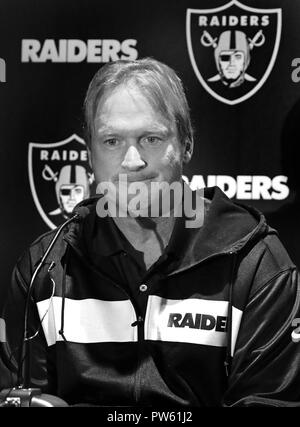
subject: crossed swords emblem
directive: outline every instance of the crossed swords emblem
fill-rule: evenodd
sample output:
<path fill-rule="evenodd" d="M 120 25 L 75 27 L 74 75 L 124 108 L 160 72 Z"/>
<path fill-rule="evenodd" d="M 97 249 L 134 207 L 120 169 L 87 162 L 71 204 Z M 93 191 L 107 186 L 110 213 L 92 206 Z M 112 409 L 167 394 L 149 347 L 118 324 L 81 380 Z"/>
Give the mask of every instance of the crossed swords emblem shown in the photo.
<path fill-rule="evenodd" d="M 248 36 L 249 45 L 249 49 L 251 50 L 255 47 L 259 47 L 263 45 L 265 41 L 265 37 L 262 30 L 259 30 L 251 40 Z M 213 38 L 208 31 L 204 30 L 200 40 L 203 46 L 208 47 L 212 47 L 215 49 L 217 46 L 218 38 Z M 221 80 L 221 76 L 218 74 L 208 79 L 208 81 L 215 82 Z M 253 77 L 247 73 L 245 73 L 244 76 L 245 80 L 252 82 L 257 80 Z"/>
<path fill-rule="evenodd" d="M 54 172 L 50 166 L 46 164 L 45 165 L 42 172 L 42 177 L 47 181 L 52 181 L 57 182 L 58 178 L 59 172 Z M 88 172 L 88 179 L 90 184 L 92 184 L 94 180 L 94 174 Z"/>

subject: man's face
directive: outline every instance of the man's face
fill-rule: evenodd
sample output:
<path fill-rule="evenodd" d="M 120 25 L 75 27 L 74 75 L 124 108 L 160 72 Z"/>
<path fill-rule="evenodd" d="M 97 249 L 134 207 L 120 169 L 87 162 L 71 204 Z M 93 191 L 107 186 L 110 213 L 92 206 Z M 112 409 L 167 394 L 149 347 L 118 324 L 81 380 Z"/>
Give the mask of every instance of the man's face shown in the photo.
<path fill-rule="evenodd" d="M 59 193 L 60 201 L 64 212 L 68 214 L 72 213 L 73 210 L 76 205 L 84 199 L 84 187 L 80 185 L 69 184 L 65 184 L 60 186 Z"/>
<path fill-rule="evenodd" d="M 219 63 L 222 73 L 226 79 L 230 80 L 234 80 L 238 79 L 241 74 L 242 74 L 244 70 L 245 60 L 245 56 L 243 51 L 224 50 L 220 52 L 219 59 Z"/>
<path fill-rule="evenodd" d="M 153 181 L 170 183 L 181 180 L 184 146 L 179 140 L 176 125 L 163 117 L 159 111 L 155 111 L 149 102 L 136 86 L 132 84 L 118 87 L 101 101 L 98 107 L 95 118 L 94 135 L 91 147 L 91 161 L 97 184 L 104 182 L 111 182 L 118 188 L 120 174 L 125 175 L 129 183 L 138 181 L 145 183 L 150 192 L 150 186 Z"/>

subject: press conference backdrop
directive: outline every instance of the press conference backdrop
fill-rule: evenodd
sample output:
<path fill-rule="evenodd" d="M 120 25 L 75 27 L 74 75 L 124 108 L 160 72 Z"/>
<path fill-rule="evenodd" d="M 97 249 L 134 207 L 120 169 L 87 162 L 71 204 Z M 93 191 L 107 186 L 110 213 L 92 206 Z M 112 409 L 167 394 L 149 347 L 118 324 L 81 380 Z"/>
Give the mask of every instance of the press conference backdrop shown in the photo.
<path fill-rule="evenodd" d="M 96 71 L 105 63 L 119 59 L 134 59 L 149 56 L 162 61 L 174 68 L 183 80 L 190 105 L 195 133 L 195 150 L 193 159 L 184 172 L 192 188 L 219 185 L 231 199 L 254 206 L 264 212 L 272 226 L 277 228 L 293 259 L 300 267 L 299 232 L 299 214 L 300 170 L 298 150 L 300 137 L 300 0 L 245 0 L 241 2 L 221 0 L 153 0 L 149 2 L 138 0 L 115 2 L 111 0 L 42 0 L 0 0 L 0 168 L 1 180 L 0 301 L 3 302 L 14 263 L 29 244 L 41 234 L 61 223 L 72 207 L 70 200 L 86 197 L 94 191 L 93 175 L 89 168 L 82 129 L 82 106 L 88 83 Z"/>

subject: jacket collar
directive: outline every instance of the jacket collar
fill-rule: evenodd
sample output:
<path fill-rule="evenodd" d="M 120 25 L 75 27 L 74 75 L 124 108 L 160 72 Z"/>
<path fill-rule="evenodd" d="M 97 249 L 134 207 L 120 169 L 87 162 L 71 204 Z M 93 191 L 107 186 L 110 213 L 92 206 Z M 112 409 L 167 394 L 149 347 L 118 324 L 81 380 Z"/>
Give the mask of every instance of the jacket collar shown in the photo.
<path fill-rule="evenodd" d="M 186 228 L 185 221 L 189 219 L 185 214 L 176 220 L 175 226 L 168 245 L 166 249 L 166 253 L 170 254 L 178 260 L 176 268 L 171 274 L 187 269 L 195 265 L 208 258 L 224 253 L 237 252 L 257 235 L 264 234 L 268 228 L 263 215 L 253 208 L 232 202 L 218 187 L 213 187 L 204 189 L 204 200 L 205 212 L 203 225 L 199 228 Z M 95 197 L 84 201 L 79 205 L 87 206 L 91 213 L 79 223 L 72 224 L 69 229 L 64 238 L 68 242 L 83 256 L 86 252 L 86 246 L 84 242 L 84 236 L 89 235 L 94 232 L 93 228 L 95 223 L 96 211 L 96 204 L 99 197 Z M 112 244 L 107 250 L 109 251 L 106 255 L 123 249 L 122 245 L 115 246 L 116 240 L 112 239 Z M 110 218 L 97 218 L 97 221 L 114 221 Z M 194 197 L 197 192 L 192 192 Z"/>
<path fill-rule="evenodd" d="M 257 236 L 264 234 L 268 228 L 263 215 L 253 208 L 232 202 L 218 187 L 206 188 L 204 192 L 205 198 L 205 202 L 208 207 L 205 211 L 203 226 L 195 229 L 181 229 L 182 234 L 177 240 L 177 252 L 181 257 L 181 262 L 172 274 L 190 268 L 206 259 L 222 254 L 231 253 L 235 253 L 239 251 Z"/>

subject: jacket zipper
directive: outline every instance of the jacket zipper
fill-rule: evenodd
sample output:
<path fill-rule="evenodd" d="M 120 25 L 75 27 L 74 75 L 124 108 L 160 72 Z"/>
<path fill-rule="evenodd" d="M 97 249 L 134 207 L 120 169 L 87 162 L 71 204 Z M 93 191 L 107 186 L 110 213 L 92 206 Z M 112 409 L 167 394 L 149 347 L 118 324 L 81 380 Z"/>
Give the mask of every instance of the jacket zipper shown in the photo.
<path fill-rule="evenodd" d="M 232 320 L 233 298 L 233 292 L 234 278 L 237 261 L 237 253 L 231 250 L 228 255 L 233 256 L 232 264 L 230 273 L 229 292 L 228 301 L 229 299 L 228 310 L 228 318 L 227 337 L 227 341 L 226 354 L 224 362 L 226 377 L 228 378 L 230 374 L 231 369 L 232 355 Z"/>
<path fill-rule="evenodd" d="M 134 380 L 134 399 L 136 404 L 138 404 L 140 400 L 141 392 L 141 365 L 143 352 L 144 330 L 144 319 L 139 315 L 138 314 L 136 324 L 137 322 L 137 337 L 138 341 L 137 343 L 138 347 L 137 352 L 137 362 L 135 375 Z"/>

